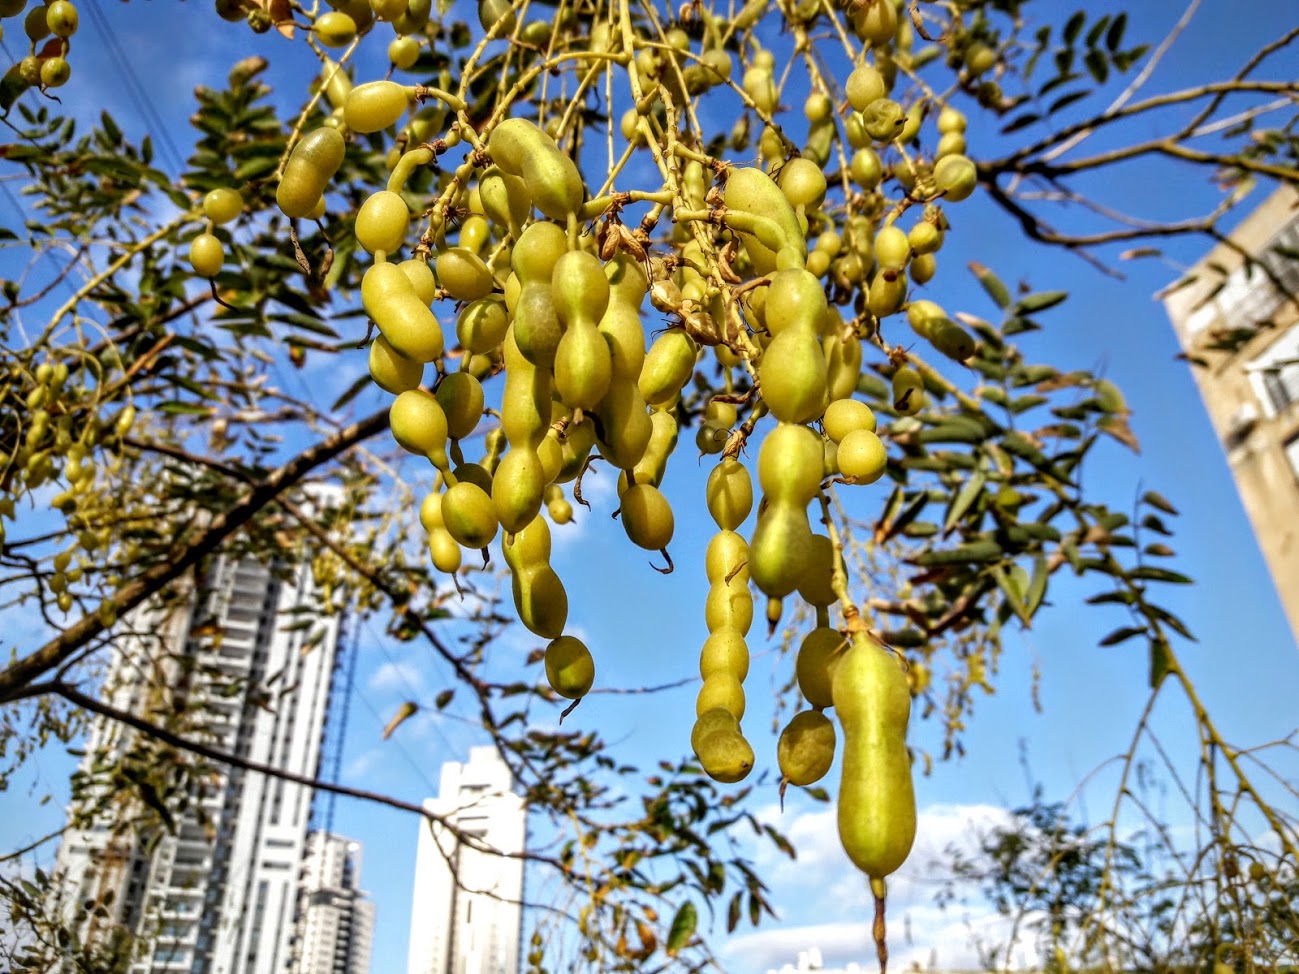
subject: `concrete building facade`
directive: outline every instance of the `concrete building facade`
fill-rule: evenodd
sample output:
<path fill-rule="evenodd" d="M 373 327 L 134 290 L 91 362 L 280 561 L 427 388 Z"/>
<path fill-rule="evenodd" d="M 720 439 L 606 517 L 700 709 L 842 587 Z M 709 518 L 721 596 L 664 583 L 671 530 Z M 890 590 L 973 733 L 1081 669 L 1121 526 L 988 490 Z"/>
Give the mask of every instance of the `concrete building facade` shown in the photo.
<path fill-rule="evenodd" d="M 1285 185 L 1275 191 L 1231 233 L 1230 243 L 1219 244 L 1189 271 L 1190 285 L 1169 287 L 1161 296 L 1187 357 L 1201 361 L 1191 367 L 1212 424 L 1223 447 L 1243 503 L 1295 637 L 1299 645 L 1299 299 L 1299 189 Z M 1228 355 L 1213 346 L 1235 334 L 1251 333 L 1242 347 Z"/>
<path fill-rule="evenodd" d="M 369 970 L 373 936 L 374 906 L 360 889 L 361 847 L 359 842 L 323 831 L 312 831 L 307 838 L 306 854 L 302 869 L 291 974 L 363 974 Z"/>
<path fill-rule="evenodd" d="M 512 775 L 493 747 L 474 747 L 467 763 L 449 762 L 442 766 L 438 797 L 424 801 L 424 807 L 450 820 L 457 828 L 506 856 L 492 854 L 459 842 L 447 828 L 420 822 L 412 910 L 407 974 L 516 974 L 519 967 L 522 915 L 523 859 L 507 857 L 525 850 L 526 810 L 523 799 L 512 791 Z"/>
<path fill-rule="evenodd" d="M 284 974 L 289 970 L 313 795 L 310 787 L 212 762 L 189 788 L 190 802 L 171 828 L 145 834 L 132 823 L 139 809 L 108 801 L 91 822 L 66 834 L 57 859 L 66 901 L 109 901 L 108 915 L 81 932 L 84 939 L 110 935 L 115 927 L 141 937 L 145 949 L 133 961 L 130 974 Z M 320 614 L 307 566 L 277 570 L 257 562 L 216 555 L 173 603 L 133 613 L 114 649 L 103 697 L 115 707 L 155 721 L 190 721 L 184 732 L 216 749 L 313 779 L 317 776 L 331 682 L 339 639 L 339 618 Z M 81 772 L 88 776 L 135 745 L 134 733 L 111 721 L 95 721 Z M 112 789 L 108 785 L 91 787 L 86 808 Z"/>

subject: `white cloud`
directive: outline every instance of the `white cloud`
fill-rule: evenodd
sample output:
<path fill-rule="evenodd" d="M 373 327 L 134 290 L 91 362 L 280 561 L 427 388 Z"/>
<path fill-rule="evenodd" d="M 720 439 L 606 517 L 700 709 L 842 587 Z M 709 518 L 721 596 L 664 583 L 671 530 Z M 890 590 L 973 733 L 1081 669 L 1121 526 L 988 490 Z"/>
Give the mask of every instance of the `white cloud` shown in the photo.
<path fill-rule="evenodd" d="M 421 699 L 424 694 L 423 676 L 419 668 L 410 662 L 387 662 L 378 667 L 370 677 L 367 686 L 370 691 L 384 693 L 393 693 L 405 697 L 413 695 Z"/>
<path fill-rule="evenodd" d="M 818 947 L 828 968 L 858 962 L 863 970 L 874 970 L 874 948 L 870 933 L 873 905 L 864 876 L 847 860 L 839 841 L 834 805 L 781 814 L 775 805 L 759 810 L 758 817 L 782 830 L 799 854 L 793 862 L 766 843 L 753 850 L 759 870 L 772 888 L 786 893 L 777 909 L 784 924 L 733 938 L 724 951 L 737 970 L 764 971 L 794 963 L 799 952 Z M 981 902 L 942 911 L 932 900 L 951 847 L 972 854 L 982 833 L 1009 820 L 1009 810 L 992 805 L 935 803 L 918 811 L 917 842 L 906 864 L 889 879 L 889 943 L 893 970 L 926 969 L 935 964 L 944 969 L 974 969 L 980 966 L 974 941 L 1001 945 L 1010 938 L 1009 921 Z M 1011 966 L 1031 966 L 1035 954 L 1020 938 Z"/>
<path fill-rule="evenodd" d="M 888 922 L 889 967 L 893 970 L 977 970 L 982 966 L 976 943 L 1001 945 L 1011 938 L 1011 922 L 987 907 L 959 913 L 928 906 L 903 911 L 890 907 Z M 878 969 L 871 929 L 871 911 L 863 900 L 859 920 L 771 928 L 733 938 L 722 950 L 726 960 L 737 970 L 779 972 L 789 972 L 801 953 L 817 951 L 824 962 L 823 974 L 845 974 L 858 971 L 872 972 Z M 1027 970 L 1036 967 L 1037 956 L 1021 934 L 1011 956 L 1010 969 Z"/>

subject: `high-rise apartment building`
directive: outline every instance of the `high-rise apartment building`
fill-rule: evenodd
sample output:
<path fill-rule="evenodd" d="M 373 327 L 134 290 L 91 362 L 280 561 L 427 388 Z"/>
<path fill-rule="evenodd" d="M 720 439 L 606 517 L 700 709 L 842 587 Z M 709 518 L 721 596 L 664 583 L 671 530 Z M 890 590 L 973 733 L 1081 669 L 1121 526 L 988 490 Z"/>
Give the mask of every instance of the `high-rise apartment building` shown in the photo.
<path fill-rule="evenodd" d="M 493 747 L 471 747 L 468 763 L 448 762 L 442 766 L 438 798 L 425 800 L 424 805 L 488 847 L 506 855 L 497 855 L 460 843 L 447 828 L 420 822 L 407 974 L 517 974 L 522 920 L 523 860 L 516 856 L 525 849 L 526 809 L 522 798 L 513 792 L 511 772 Z"/>
<path fill-rule="evenodd" d="M 213 762 L 189 788 L 191 800 L 171 828 L 144 835 L 130 820 L 138 810 L 109 800 L 93 820 L 67 834 L 57 856 L 67 900 L 109 902 L 109 917 L 90 920 L 82 938 L 108 937 L 122 930 L 141 937 L 144 948 L 130 966 L 131 974 L 286 974 L 293 957 L 293 940 L 313 797 L 310 787 Z M 221 555 L 210 559 L 178 599 L 132 613 L 115 645 L 104 693 L 114 707 L 174 727 L 189 720 L 184 733 L 218 750 L 311 778 L 317 777 L 331 681 L 339 639 L 339 617 L 320 614 L 308 566 L 271 566 Z M 138 743 L 132 731 L 108 720 L 94 723 L 81 773 L 110 765 Z M 92 785 L 86 807 L 111 795 L 111 785 Z"/>
<path fill-rule="evenodd" d="M 1213 426 L 1223 446 L 1236 484 L 1296 639 L 1299 644 L 1299 299 L 1299 189 L 1282 185 L 1243 221 L 1227 242 L 1218 245 L 1192 269 L 1193 283 L 1166 290 L 1162 298 L 1185 353 L 1204 362 L 1192 370 Z M 1212 350 L 1215 344 L 1237 332 L 1253 333 L 1242 347 L 1228 355 Z"/>
<path fill-rule="evenodd" d="M 323 831 L 314 831 L 309 834 L 299 893 L 298 917 L 291 974 L 364 974 L 369 970 L 375 908 L 359 889 L 361 848 L 358 842 Z"/>

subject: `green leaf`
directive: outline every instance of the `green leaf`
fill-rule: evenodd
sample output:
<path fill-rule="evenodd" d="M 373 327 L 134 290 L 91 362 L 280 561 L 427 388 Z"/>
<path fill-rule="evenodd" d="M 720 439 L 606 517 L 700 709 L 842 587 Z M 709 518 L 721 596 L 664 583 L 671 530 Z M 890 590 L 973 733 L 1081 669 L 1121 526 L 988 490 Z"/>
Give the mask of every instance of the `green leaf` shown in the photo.
<path fill-rule="evenodd" d="M 1107 14 L 1101 17 L 1096 21 L 1088 32 L 1085 41 L 1086 45 L 1090 48 L 1094 48 L 1100 40 L 1102 36 L 1105 32 L 1111 17 Z"/>
<path fill-rule="evenodd" d="M 1089 49 L 1084 56 L 1084 63 L 1092 77 L 1100 84 L 1104 84 L 1108 78 L 1109 62 L 1102 51 L 1095 49 Z"/>
<path fill-rule="evenodd" d="M 1006 135 L 1023 129 L 1039 121 L 1041 117 L 1038 113 L 1028 112 L 1014 119 L 1001 129 L 1001 134 Z"/>
<path fill-rule="evenodd" d="M 1049 402 L 1049 398 L 1039 395 L 1032 394 L 1018 397 L 1007 404 L 1008 410 L 1014 414 L 1018 414 Z"/>
<path fill-rule="evenodd" d="M 358 377 L 347 390 L 342 393 L 330 408 L 330 412 L 336 412 L 351 401 L 371 384 L 372 380 L 368 371 Z"/>
<path fill-rule="evenodd" d="M 983 491 L 986 481 L 986 477 L 980 470 L 968 479 L 954 498 L 945 518 L 943 528 L 944 534 L 949 534 L 978 498 Z"/>
<path fill-rule="evenodd" d="M 993 577 L 1005 596 L 1005 602 L 1026 628 L 1031 627 L 1031 617 L 1025 601 L 1027 593 L 1027 573 L 1016 564 L 1009 573 L 996 565 L 990 570 Z"/>
<path fill-rule="evenodd" d="M 110 145 L 120 145 L 122 141 L 123 135 L 122 131 L 113 118 L 107 111 L 102 111 L 100 120 L 102 128 L 109 141 Z"/>
<path fill-rule="evenodd" d="M 451 701 L 455 694 L 455 688 L 448 688 L 440 691 L 435 699 L 435 705 L 436 709 L 440 710 L 444 709 Z"/>
<path fill-rule="evenodd" d="M 1105 647 L 1116 645 L 1121 643 L 1135 636 L 1143 634 L 1147 631 L 1142 627 L 1128 627 L 1124 626 L 1115 630 L 1102 639 L 1098 645 Z"/>
<path fill-rule="evenodd" d="M 743 892 L 736 892 L 732 897 L 728 905 L 727 920 L 727 932 L 732 934 L 737 927 L 741 918 L 743 905 Z"/>
<path fill-rule="evenodd" d="M 212 407 L 203 406 L 198 404 L 179 401 L 166 401 L 154 407 L 159 411 L 169 415 L 209 415 L 212 411 Z"/>
<path fill-rule="evenodd" d="M 1086 15 L 1084 11 L 1080 10 L 1072 15 L 1066 23 L 1062 32 L 1062 37 L 1066 45 L 1072 46 L 1079 36 L 1086 21 Z"/>
<path fill-rule="evenodd" d="M 698 919 L 696 908 L 691 901 L 687 900 L 678 910 L 672 922 L 665 949 L 669 957 L 674 956 L 685 946 L 696 930 Z"/>
<path fill-rule="evenodd" d="M 1160 494 L 1154 491 L 1146 491 L 1141 498 L 1143 504 L 1147 504 L 1171 516 L 1177 516 L 1179 512 L 1171 503 Z"/>
<path fill-rule="evenodd" d="M 1190 641 L 1194 642 L 1198 641 L 1194 635 L 1180 618 L 1159 606 L 1149 603 L 1146 607 L 1147 614 L 1164 623 Z"/>
<path fill-rule="evenodd" d="M 1121 12 L 1115 18 L 1111 24 L 1106 35 L 1106 46 L 1112 52 L 1116 52 L 1120 47 L 1127 22 L 1127 16 L 1126 12 Z"/>
<path fill-rule="evenodd" d="M 1025 597 L 1025 608 L 1030 617 L 1035 614 L 1042 602 L 1046 589 L 1049 574 L 1047 558 L 1040 554 L 1035 557 L 1033 570 Z"/>
<path fill-rule="evenodd" d="M 236 168 L 234 175 L 237 181 L 247 181 L 267 176 L 275 170 L 279 158 L 270 156 L 248 158 Z"/>
<path fill-rule="evenodd" d="M 418 712 L 419 708 L 414 701 L 406 701 L 401 704 L 397 711 L 384 728 L 382 734 L 382 740 L 388 740 L 399 726 Z"/>
<path fill-rule="evenodd" d="M 981 540 L 947 549 L 941 549 L 923 552 L 908 560 L 917 566 L 930 567 L 995 561 L 1002 556 L 1002 548 L 997 542 L 990 540 Z"/>
<path fill-rule="evenodd" d="M 1131 570 L 1130 578 L 1165 582 L 1175 584 L 1193 584 L 1193 579 L 1181 573 L 1166 569 L 1143 565 Z"/>
<path fill-rule="evenodd" d="M 1010 294 L 1003 282 L 986 266 L 977 262 L 970 262 L 968 266 L 983 287 L 985 291 L 1000 308 L 1005 309 L 1009 308 L 1011 304 Z"/>
<path fill-rule="evenodd" d="M 1062 291 L 1048 291 L 1031 294 L 1022 298 L 1016 303 L 1015 310 L 1016 314 L 1030 314 L 1042 311 L 1059 305 L 1068 298 L 1068 292 Z"/>
<path fill-rule="evenodd" d="M 1091 92 L 1086 89 L 1072 91 L 1061 96 L 1053 101 L 1049 108 L 1049 113 L 1056 113 L 1073 104 L 1087 97 Z"/>

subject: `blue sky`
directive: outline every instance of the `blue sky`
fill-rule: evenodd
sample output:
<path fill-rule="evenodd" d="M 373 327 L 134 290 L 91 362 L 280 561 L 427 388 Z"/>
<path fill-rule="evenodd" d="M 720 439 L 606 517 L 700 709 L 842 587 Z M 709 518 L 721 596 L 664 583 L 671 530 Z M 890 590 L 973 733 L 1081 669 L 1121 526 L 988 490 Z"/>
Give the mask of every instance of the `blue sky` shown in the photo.
<path fill-rule="evenodd" d="M 1201 639 L 1176 648 L 1219 726 L 1235 742 L 1261 744 L 1298 726 L 1299 657 L 1196 390 L 1160 304 L 1151 297 L 1208 248 L 1202 241 L 1172 241 L 1167 259 L 1121 263 L 1124 281 L 1103 276 L 1076 258 L 1026 243 L 1011 222 L 977 196 L 956 208 L 932 296 L 947 308 L 995 318 L 995 310 L 962 265 L 980 259 L 1010 283 L 1026 279 L 1034 290 L 1068 289 L 1071 300 L 1042 317 L 1049 328 L 1023 342 L 1030 360 L 1102 371 L 1125 391 L 1143 452 L 1136 456 L 1109 442 L 1098 448 L 1084 475 L 1097 497 L 1126 510 L 1143 489 L 1157 489 L 1177 505 L 1176 567 L 1198 580 L 1194 587 L 1166 587 L 1160 594 Z M 979 701 L 966 738 L 968 758 L 937 764 L 931 777 L 916 780 L 922 815 L 922 844 L 895 889 L 894 916 L 910 915 L 914 944 L 895 944 L 894 955 L 955 965 L 969 958 L 963 920 L 933 911 L 922 875 L 926 857 L 963 832 L 969 818 L 991 823 L 1029 796 L 1019 746 L 1048 796 L 1066 798 L 1088 772 L 1126 746 L 1146 694 L 1147 661 L 1140 641 L 1100 650 L 1096 641 L 1127 619 L 1119 612 L 1081 605 L 1103 582 L 1060 576 L 1031 633 L 1007 636 L 997 695 Z M 590 483 L 597 509 L 555 533 L 555 564 L 570 593 L 571 623 L 593 647 L 603 687 L 649 686 L 693 676 L 704 635 L 702 552 L 713 525 L 687 513 L 700 508 L 707 465 L 696 465 L 687 445 L 671 462 L 665 488 L 678 514 L 675 575 L 660 577 L 607 516 L 615 505 L 608 473 Z M 859 879 L 844 862 L 823 807 L 794 798 L 775 811 L 774 740 L 762 689 L 785 682 L 788 663 L 761 641 L 755 625 L 747 725 L 765 778 L 757 805 L 794 836 L 801 855 L 797 867 L 771 862 L 771 887 L 783 919 L 770 929 L 719 940 L 735 971 L 757 971 L 792 960 L 799 949 L 819 945 L 831 963 L 863 955 L 867 917 Z M 434 790 L 441 761 L 462 759 L 483 734 L 451 713 L 413 719 L 385 744 L 378 732 L 401 700 L 431 700 L 438 690 L 418 646 L 385 645 L 374 624 L 361 629 L 357 681 L 343 763 L 343 781 L 417 800 Z M 183 152 L 196 83 L 219 84 L 236 58 L 263 52 L 280 68 L 310 64 L 297 45 L 217 24 L 206 4 L 106 3 L 99 4 Z M 339 800 L 334 828 L 365 843 L 363 881 L 378 903 L 374 971 L 404 970 L 416 822 L 407 816 Z M 1250 4 L 1250 17 L 1227 0 L 1209 0 L 1147 87 L 1151 93 L 1223 76 L 1292 17 L 1291 6 L 1278 0 Z M 689 686 L 651 696 L 591 695 L 569 721 L 600 729 L 622 758 L 645 765 L 685 753 L 696 688 Z M 84 11 L 63 103 L 89 119 L 108 109 L 133 137 L 148 131 L 91 17 Z M 1148 216 L 1205 212 L 1217 199 L 1206 173 L 1162 165 L 1095 186 L 1109 203 Z M 20 785 L 0 797 L 0 847 L 10 848 L 59 825 L 59 802 L 34 807 L 44 789 L 66 793 L 67 758 L 43 753 L 32 760 L 33 790 Z M 1181 3 L 1133 1 L 1128 40 L 1157 40 L 1182 11 Z M 1156 713 L 1164 742 L 1175 751 L 1194 745 L 1185 711 L 1170 694 Z M 1083 790 L 1079 815 L 1096 821 L 1113 798 L 1103 774 Z M 994 131 L 973 120 L 968 138 L 975 155 L 997 144 Z M 522 658 L 537 642 L 520 629 L 499 650 Z M 1079 5 L 1030 4 L 1034 17 L 1060 20 Z M 1040 669 L 1042 714 L 1031 707 L 1031 670 Z M 915 742 L 932 744 L 936 728 L 915 723 Z M 859 488 L 862 511 L 881 499 L 871 488 Z M 1087 3 L 1089 11 L 1122 9 L 1121 3 Z M 15 55 L 19 31 L 12 28 L 4 44 Z M 677 739 L 666 746 L 664 728 L 676 728 Z M 16 218 L 2 199 L 3 224 Z"/>

